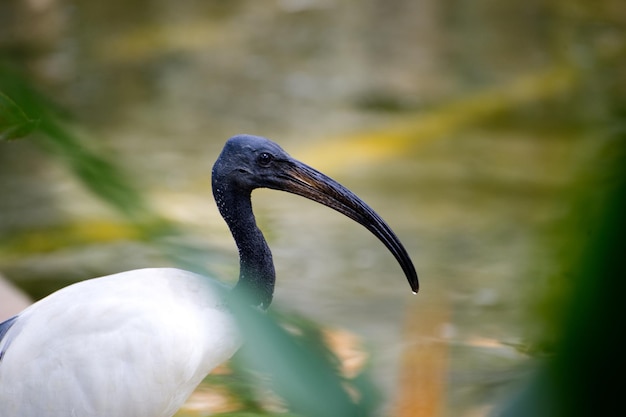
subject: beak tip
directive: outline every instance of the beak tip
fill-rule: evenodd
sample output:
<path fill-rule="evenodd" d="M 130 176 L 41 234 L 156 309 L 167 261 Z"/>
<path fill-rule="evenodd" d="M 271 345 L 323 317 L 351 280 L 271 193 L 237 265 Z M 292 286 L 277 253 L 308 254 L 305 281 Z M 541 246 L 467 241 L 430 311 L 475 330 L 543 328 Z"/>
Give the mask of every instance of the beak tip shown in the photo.
<path fill-rule="evenodd" d="M 411 288 L 413 295 L 417 295 L 419 291 L 419 284 L 414 284 L 416 285 L 411 285 Z"/>

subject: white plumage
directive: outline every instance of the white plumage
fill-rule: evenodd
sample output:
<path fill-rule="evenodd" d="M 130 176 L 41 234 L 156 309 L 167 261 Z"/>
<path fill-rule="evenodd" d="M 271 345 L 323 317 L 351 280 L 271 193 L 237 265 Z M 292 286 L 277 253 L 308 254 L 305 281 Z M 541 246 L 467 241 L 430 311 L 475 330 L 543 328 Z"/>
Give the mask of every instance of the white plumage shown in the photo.
<path fill-rule="evenodd" d="M 125 416 L 134 417 L 169 417 L 177 411 L 198 384 L 212 369 L 232 356 L 241 343 L 232 315 L 228 313 L 222 296 L 227 288 L 200 275 L 176 269 L 162 268 L 135 270 L 86 281 L 64 288 L 24 310 L 0 343 L 0 351 L 6 351 L 0 363 L 0 417 L 30 417 L 67 416 L 66 404 L 73 404 L 77 417 Z"/>

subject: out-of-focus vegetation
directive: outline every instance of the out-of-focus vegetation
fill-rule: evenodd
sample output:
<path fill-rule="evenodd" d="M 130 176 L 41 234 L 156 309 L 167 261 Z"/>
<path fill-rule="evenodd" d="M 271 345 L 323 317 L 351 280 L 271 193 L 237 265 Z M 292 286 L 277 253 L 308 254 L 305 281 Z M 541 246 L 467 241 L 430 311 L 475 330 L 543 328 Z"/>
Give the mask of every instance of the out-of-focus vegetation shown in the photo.
<path fill-rule="evenodd" d="M 217 231 L 205 202 L 192 201 L 187 195 L 210 192 L 202 183 L 224 138 L 241 130 L 285 139 L 285 149 L 318 168 L 350 179 L 390 214 L 390 223 L 401 227 L 424 283 L 424 291 L 408 307 L 393 285 L 382 260 L 350 230 L 313 224 L 339 242 L 323 241 L 327 252 L 298 239 L 304 249 L 294 253 L 282 248 L 280 227 L 296 225 L 278 199 L 256 213 L 271 241 L 295 267 L 284 267 L 299 283 L 278 282 L 294 300 L 291 306 L 306 308 L 305 293 L 321 313 L 354 309 L 353 299 L 370 300 L 351 323 L 362 330 L 376 321 L 379 347 L 403 314 L 406 332 L 387 343 L 386 356 L 402 357 L 392 364 L 420 367 L 418 360 L 446 357 L 426 372 L 399 370 L 403 387 L 386 380 L 382 412 L 399 417 L 430 415 L 594 415 L 596 404 L 620 406 L 609 377 L 623 375 L 619 300 L 625 277 L 619 262 L 623 238 L 626 83 L 626 10 L 619 0 L 586 1 L 540 0 L 510 2 L 482 1 L 279 1 L 261 6 L 249 1 L 166 4 L 155 2 L 84 4 L 71 1 L 6 1 L 0 7 L 0 120 L 0 150 L 0 189 L 5 190 L 0 206 L 0 268 L 35 276 L 30 281 L 10 276 L 37 298 L 69 281 L 144 263 L 173 263 L 221 277 L 236 276 L 236 262 L 220 244 L 208 245 L 193 232 L 212 232 L 210 241 L 229 242 L 227 234 Z M 208 378 L 237 392 L 240 402 L 224 415 L 251 415 L 290 411 L 316 415 L 372 413 L 379 404 L 368 381 L 341 378 L 313 326 L 284 317 L 279 321 L 296 332 L 295 338 L 271 321 L 249 329 L 269 334 L 262 363 L 234 361 L 233 372 Z M 337 403 L 298 404 L 296 386 L 313 367 L 320 370 L 317 396 L 338 396 Z M 118 214 L 97 212 L 72 185 L 70 176 Z M 284 372 L 265 386 L 257 378 L 263 364 Z M 261 386 L 277 390 L 285 403 L 266 405 Z M 429 385 L 433 374 L 445 374 L 439 390 L 410 389 Z M 20 185 L 46 183 L 52 170 L 54 183 L 30 193 Z M 526 388 L 519 389 L 529 368 L 540 368 Z M 91 214 L 77 219 L 67 207 L 75 204 Z M 355 276 L 354 283 L 342 292 L 340 278 Z M 437 349 L 412 356 L 434 339 Z M 92 252 L 114 252 L 94 263 Z M 295 369 L 281 369 L 293 353 Z M 349 269 L 337 265 L 332 257 L 344 259 Z M 142 241 L 142 250 L 125 244 Z M 48 217 L 32 208 L 41 205 Z M 203 411 L 181 411 L 200 416 Z"/>
<path fill-rule="evenodd" d="M 310 416 L 372 416 L 376 410 L 380 399 L 378 391 L 371 381 L 367 366 L 348 374 L 336 353 L 328 348 L 327 340 L 318 325 L 300 317 L 292 315 L 262 314 L 242 303 L 235 310 L 241 327 L 247 341 L 232 363 L 234 372 L 229 378 L 217 377 L 235 392 L 244 411 L 264 414 L 273 409 L 281 414 L 289 410 L 297 415 Z M 277 393 L 279 400 L 272 399 L 272 393 Z M 216 379 L 210 376 L 209 381 Z"/>
<path fill-rule="evenodd" d="M 0 98 L 0 114 L 2 118 L 0 121 L 0 131 L 1 133 L 0 140 L 7 140 L 16 139 L 27 135 L 36 127 L 36 122 L 28 118 L 21 108 L 7 96 L 1 93 Z"/>
<path fill-rule="evenodd" d="M 90 149 L 85 140 L 81 140 L 72 130 L 69 125 L 63 123 L 61 110 L 53 102 L 37 91 L 35 86 L 21 75 L 5 66 L 0 66 L 0 102 L 2 138 L 14 139 L 32 134 L 37 143 L 62 161 L 85 186 L 101 198 L 103 202 L 110 204 L 125 215 L 132 219 L 145 221 L 155 216 L 150 214 L 142 197 L 110 159 L 95 150 Z"/>
<path fill-rule="evenodd" d="M 539 340 L 547 345 L 542 346 L 548 353 L 538 371 L 516 397 L 496 414 L 504 417 L 531 416 L 591 416 L 601 414 L 611 414 L 624 406 L 619 386 L 613 382 L 619 380 L 626 371 L 626 360 L 622 351 L 622 341 L 626 335 L 622 320 L 622 299 L 626 286 L 626 270 L 623 259 L 626 235 L 626 168 L 626 129 L 617 126 L 607 131 L 609 143 L 600 158 L 605 165 L 599 166 L 597 159 L 592 166 L 587 166 L 586 187 L 577 189 L 573 196 L 572 210 L 557 227 L 559 233 L 551 238 L 548 250 L 552 250 L 558 262 L 557 276 L 553 277 L 551 290 L 544 293 L 540 303 L 542 314 L 540 321 L 544 326 Z M 625 120 L 621 114 L 614 120 Z"/>

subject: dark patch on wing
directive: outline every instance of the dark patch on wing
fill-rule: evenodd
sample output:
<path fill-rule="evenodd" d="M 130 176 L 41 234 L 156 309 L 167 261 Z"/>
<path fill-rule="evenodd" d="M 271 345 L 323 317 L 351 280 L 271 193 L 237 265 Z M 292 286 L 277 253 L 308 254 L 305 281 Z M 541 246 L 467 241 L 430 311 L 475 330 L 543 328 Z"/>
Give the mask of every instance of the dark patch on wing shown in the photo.
<path fill-rule="evenodd" d="M 0 324 L 0 341 L 1 343 L 8 331 L 16 321 L 18 317 L 19 316 L 15 316 L 1 323 Z M 2 350 L 0 350 L 0 362 L 1 362 L 6 351 L 9 345 L 8 340 L 7 343 L 2 348 Z"/>

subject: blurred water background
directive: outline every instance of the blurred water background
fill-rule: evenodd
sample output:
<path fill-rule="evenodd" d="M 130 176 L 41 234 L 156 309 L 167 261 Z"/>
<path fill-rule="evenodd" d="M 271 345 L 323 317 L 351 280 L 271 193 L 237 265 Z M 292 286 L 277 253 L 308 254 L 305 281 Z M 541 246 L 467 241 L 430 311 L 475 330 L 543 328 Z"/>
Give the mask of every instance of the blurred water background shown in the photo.
<path fill-rule="evenodd" d="M 413 296 L 392 256 L 366 231 L 336 213 L 297 197 L 264 190 L 253 195 L 256 216 L 273 249 L 278 279 L 275 307 L 357 335 L 372 359 L 372 378 L 383 394 L 379 415 L 414 416 L 411 403 L 432 402 L 434 408 L 419 415 L 487 416 L 559 337 L 558 325 L 571 274 L 563 264 L 573 258 L 592 229 L 589 212 L 596 210 L 593 193 L 611 185 L 602 174 L 623 144 L 626 75 L 624 62 L 626 10 L 619 0 L 586 1 L 542 0 L 516 1 L 409 0 L 141 1 L 4 0 L 0 5 L 0 90 L 17 103 L 31 88 L 44 103 L 46 116 L 36 113 L 41 134 L 0 145 L 0 272 L 35 300 L 71 282 L 133 268 L 189 263 L 204 266 L 218 279 L 234 281 L 238 266 L 234 244 L 214 205 L 210 189 L 210 169 L 226 138 L 238 133 L 260 134 L 278 142 L 293 156 L 327 173 L 361 196 L 395 229 L 414 260 L 423 285 L 419 295 Z M 106 185 L 120 183 L 142 192 L 137 200 Z M 154 224 L 176 225 L 176 235 L 154 232 Z"/>

